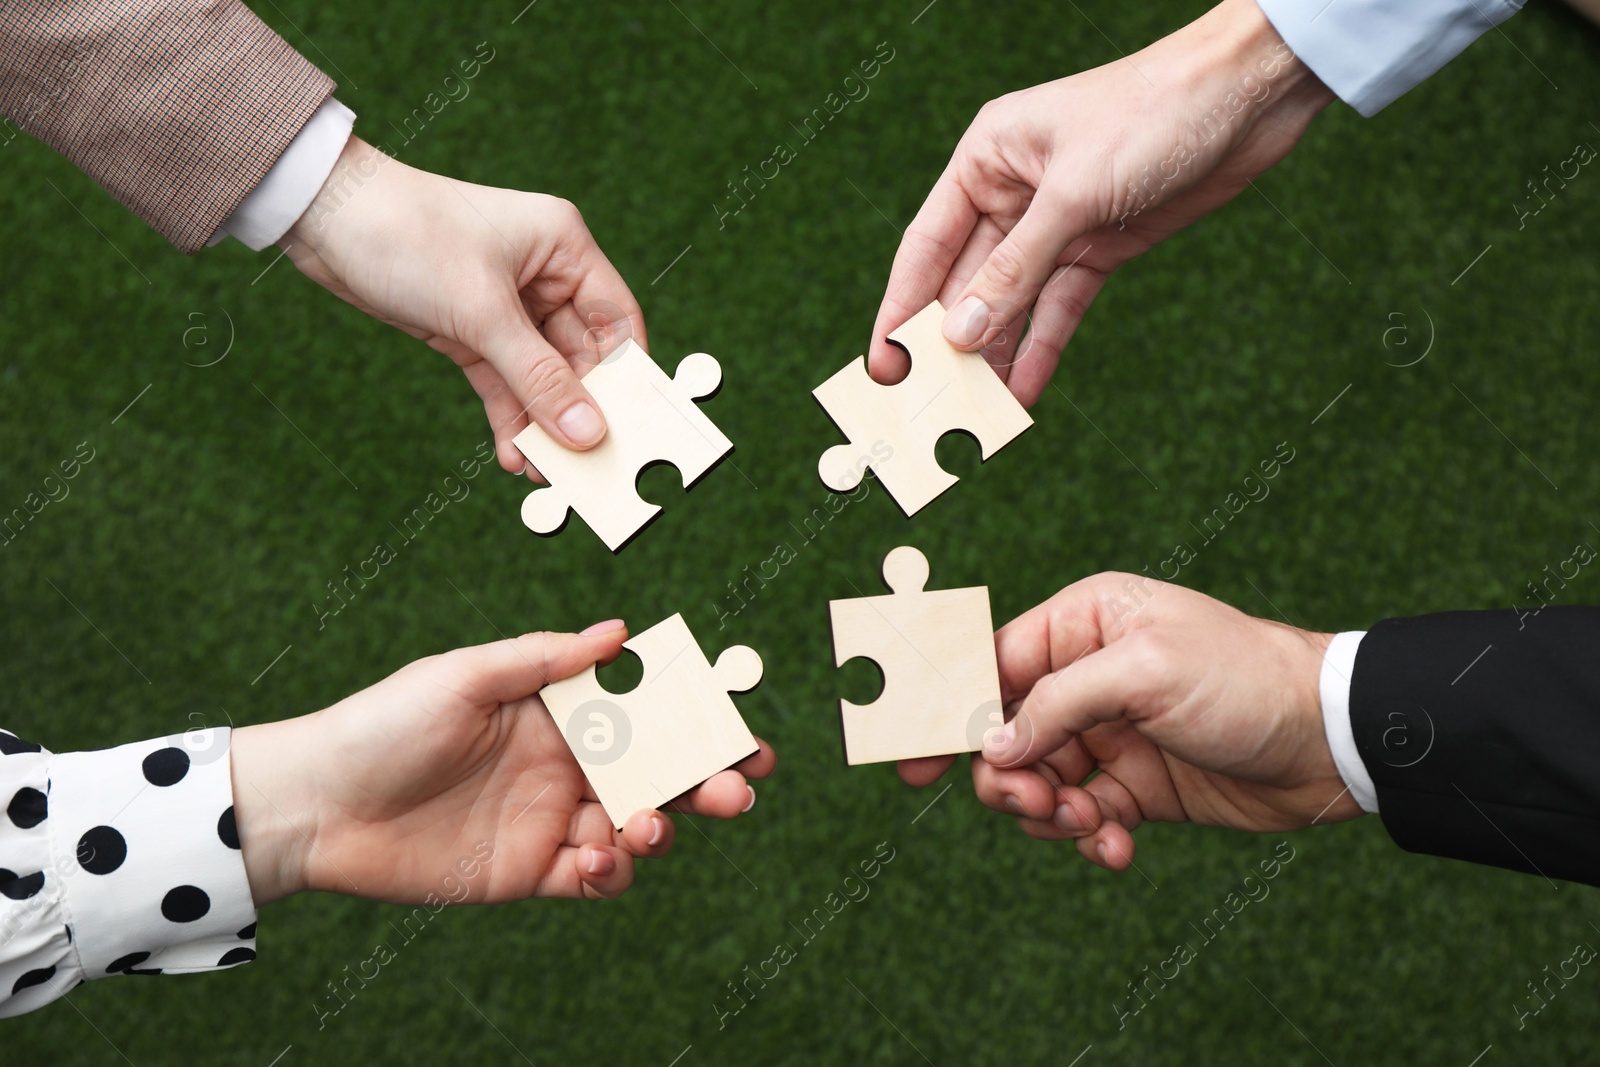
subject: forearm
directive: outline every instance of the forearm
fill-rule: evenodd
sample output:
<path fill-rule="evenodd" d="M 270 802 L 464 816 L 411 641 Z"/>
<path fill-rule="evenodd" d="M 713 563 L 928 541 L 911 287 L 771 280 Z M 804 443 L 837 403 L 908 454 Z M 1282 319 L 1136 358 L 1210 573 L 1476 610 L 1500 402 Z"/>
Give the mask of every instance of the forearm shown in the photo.
<path fill-rule="evenodd" d="M 1600 885 L 1600 851 L 1593 846 L 1600 829 L 1600 644 L 1600 607 L 1548 607 L 1535 611 L 1457 612 L 1379 622 L 1363 637 L 1350 682 L 1350 717 L 1357 748 L 1376 786 L 1379 813 L 1394 840 L 1405 849 Z"/>
<path fill-rule="evenodd" d="M 117 199 L 187 253 L 197 251 L 258 184 L 331 93 L 333 83 L 237 0 L 129 4 L 97 0 L 11 3 L 0 38 L 0 113 L 68 158 Z M 160 95 L 147 88 L 153 81 L 163 87 Z"/>

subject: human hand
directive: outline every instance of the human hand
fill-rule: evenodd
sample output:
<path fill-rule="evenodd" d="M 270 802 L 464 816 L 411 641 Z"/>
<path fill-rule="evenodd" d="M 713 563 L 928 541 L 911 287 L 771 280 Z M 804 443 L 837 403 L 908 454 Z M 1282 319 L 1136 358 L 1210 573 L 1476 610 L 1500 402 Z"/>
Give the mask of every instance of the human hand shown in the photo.
<path fill-rule="evenodd" d="M 971 761 L 975 788 L 984 805 L 1015 816 L 1025 833 L 1044 840 L 1074 839 L 1082 856 L 1112 870 L 1125 870 L 1134 858 L 1132 831 L 1144 821 L 1188 822 L 1266 833 L 1355 818 L 1364 813 L 1344 786 L 1325 738 L 1319 687 L 1322 660 L 1331 636 L 1254 618 L 1198 592 L 1134 575 L 1107 573 L 1081 580 L 1003 627 L 995 636 L 1003 700 L 1010 719 Z M 911 785 L 928 785 L 950 767 L 953 756 L 902 762 L 900 774 Z"/>
<path fill-rule="evenodd" d="M 628 338 L 648 349 L 642 313 L 625 283 L 595 242 L 577 209 L 569 202 L 550 196 L 474 185 L 411 168 L 352 136 L 316 199 L 280 242 L 301 272 L 349 303 L 423 341 L 458 364 L 485 406 L 502 468 L 535 475 L 511 440 L 532 420 L 569 447 L 586 450 L 599 442 L 606 432 L 605 420 L 578 378 Z"/>
<path fill-rule="evenodd" d="M 460 866 L 493 851 L 460 899 L 489 904 L 534 896 L 614 898 L 632 883 L 634 857 L 662 857 L 673 847 L 674 825 L 660 811 L 640 811 L 616 832 L 536 690 L 617 656 L 628 633 L 621 622 L 610 622 L 579 635 L 538 633 L 422 659 L 323 711 L 305 717 L 234 730 L 232 748 L 236 823 L 255 903 L 314 889 L 404 903 L 420 903 Z M 759 752 L 679 798 L 673 809 L 727 819 L 749 809 L 756 795 L 745 779 L 770 775 L 777 757 L 761 741 Z"/>
<path fill-rule="evenodd" d="M 1316 113 L 1334 97 L 1278 36 L 1253 0 L 1226 0 L 1197 21 L 1126 59 L 996 99 L 982 108 L 899 245 L 873 334 L 868 366 L 875 379 L 891 384 L 905 375 L 908 359 L 886 336 L 936 297 L 949 310 L 943 331 L 953 346 L 983 352 L 1023 405 L 1039 398 L 1071 336 L 1111 271 L 1228 201 L 1290 151 Z"/>

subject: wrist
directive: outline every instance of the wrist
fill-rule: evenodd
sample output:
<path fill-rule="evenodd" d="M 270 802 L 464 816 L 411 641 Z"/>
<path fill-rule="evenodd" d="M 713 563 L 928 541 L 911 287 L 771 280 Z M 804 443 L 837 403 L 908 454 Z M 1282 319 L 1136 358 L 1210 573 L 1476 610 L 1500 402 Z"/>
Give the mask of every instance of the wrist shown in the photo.
<path fill-rule="evenodd" d="M 305 211 L 281 238 L 279 244 L 287 249 L 295 245 L 308 252 L 319 252 L 337 232 L 336 221 L 347 206 L 385 170 L 404 165 L 353 134 L 347 140 L 341 153 L 318 192 Z M 344 221 L 347 226 L 350 220 L 347 216 Z"/>
<path fill-rule="evenodd" d="M 317 830 L 317 815 L 305 769 L 308 747 L 299 739 L 306 718 L 233 729 L 230 752 L 237 833 L 252 897 L 257 907 L 309 889 L 307 860 Z"/>
<path fill-rule="evenodd" d="M 1341 766 L 1328 732 L 1324 695 L 1325 672 L 1324 665 L 1335 635 L 1280 625 L 1291 665 L 1287 677 L 1286 693 L 1292 713 L 1292 750 L 1297 754 L 1289 781 L 1302 796 L 1297 806 L 1307 821 L 1327 823 L 1355 818 L 1370 810 L 1358 801 Z"/>
<path fill-rule="evenodd" d="M 1221 103 L 1230 110 L 1240 105 L 1249 110 L 1253 120 L 1268 112 L 1291 116 L 1302 125 L 1335 99 L 1334 95 L 1294 52 L 1254 0 L 1224 0 L 1207 13 L 1166 40 L 1181 44 L 1177 50 L 1183 58 L 1174 57 L 1188 73 L 1188 90 L 1199 100 Z"/>

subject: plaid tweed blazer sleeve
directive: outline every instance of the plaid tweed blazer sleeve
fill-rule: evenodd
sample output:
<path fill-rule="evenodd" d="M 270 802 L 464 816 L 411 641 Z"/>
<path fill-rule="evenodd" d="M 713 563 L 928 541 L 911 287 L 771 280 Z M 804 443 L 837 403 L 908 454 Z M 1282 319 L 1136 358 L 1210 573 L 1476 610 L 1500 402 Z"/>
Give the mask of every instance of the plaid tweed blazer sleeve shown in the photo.
<path fill-rule="evenodd" d="M 237 0 L 0 0 L 0 112 L 14 125 L 56 149 L 186 254 L 197 251 L 262 179 L 333 90 L 335 84 Z"/>

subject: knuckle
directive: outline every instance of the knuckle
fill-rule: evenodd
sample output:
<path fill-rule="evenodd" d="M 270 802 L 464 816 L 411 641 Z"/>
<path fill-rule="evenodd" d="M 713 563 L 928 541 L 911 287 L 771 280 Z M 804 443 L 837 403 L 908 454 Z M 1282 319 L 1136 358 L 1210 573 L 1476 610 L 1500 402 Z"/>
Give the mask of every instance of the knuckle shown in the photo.
<path fill-rule="evenodd" d="M 1008 292 L 1022 287 L 1027 282 L 1027 262 L 1022 250 L 1009 235 L 995 247 L 984 266 L 983 277 L 993 288 L 1002 292 Z"/>
<path fill-rule="evenodd" d="M 1169 641 L 1158 632 L 1151 629 L 1139 629 L 1119 642 L 1123 647 L 1122 651 L 1128 662 L 1129 679 L 1134 692 L 1145 692 L 1171 676 L 1174 671 L 1176 663 L 1175 653 Z"/>
<path fill-rule="evenodd" d="M 949 262 L 953 262 L 961 250 L 959 246 L 918 229 L 913 228 L 907 232 L 904 238 L 904 244 L 914 255 L 918 264 Z"/>
<path fill-rule="evenodd" d="M 567 393 L 575 377 L 567 366 L 557 358 L 545 357 L 528 360 L 519 371 L 519 378 L 524 396 L 533 404 L 540 405 L 552 402 Z"/>
<path fill-rule="evenodd" d="M 586 224 L 581 211 L 576 204 L 569 200 L 557 198 L 552 206 L 557 218 L 565 227 L 569 228 L 587 230 Z"/>

